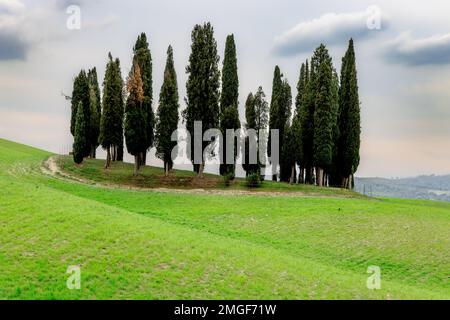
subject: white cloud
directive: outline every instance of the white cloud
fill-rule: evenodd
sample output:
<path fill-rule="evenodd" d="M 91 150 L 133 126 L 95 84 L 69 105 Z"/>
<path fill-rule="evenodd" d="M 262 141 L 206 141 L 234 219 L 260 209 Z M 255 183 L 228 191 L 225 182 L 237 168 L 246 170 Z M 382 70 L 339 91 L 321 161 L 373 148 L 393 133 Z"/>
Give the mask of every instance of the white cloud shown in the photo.
<path fill-rule="evenodd" d="M 9 13 L 16 13 L 24 10 L 25 9 L 25 5 L 19 0 L 0 0 L 0 13 L 6 12 Z"/>
<path fill-rule="evenodd" d="M 388 20 L 381 14 L 381 10 L 377 7 L 369 7 L 367 10 L 359 12 L 345 13 L 338 14 L 334 13 L 328 13 L 316 19 L 300 23 L 275 39 L 275 49 L 279 54 L 288 55 L 306 51 L 310 51 L 322 43 L 329 45 L 340 44 L 344 44 L 351 38 L 355 38 L 359 39 L 368 37 L 377 33 L 377 31 L 387 28 L 388 24 Z"/>
<path fill-rule="evenodd" d="M 387 59 L 392 62 L 410 65 L 435 65 L 450 64 L 450 34 L 436 35 L 426 38 L 414 39 L 409 31 L 401 34 L 395 39 L 387 44 L 385 49 Z"/>

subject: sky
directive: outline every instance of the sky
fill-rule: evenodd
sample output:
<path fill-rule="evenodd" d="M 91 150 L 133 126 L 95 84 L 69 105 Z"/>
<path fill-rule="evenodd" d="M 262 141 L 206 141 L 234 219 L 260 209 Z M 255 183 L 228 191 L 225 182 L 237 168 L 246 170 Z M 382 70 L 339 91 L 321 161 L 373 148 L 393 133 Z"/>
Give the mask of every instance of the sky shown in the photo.
<path fill-rule="evenodd" d="M 177 73 L 181 107 L 184 107 L 186 75 L 185 71 L 190 51 L 190 34 L 194 25 L 210 21 L 214 27 L 221 67 L 226 36 L 233 32 L 236 41 L 240 89 L 239 96 L 241 121 L 244 117 L 243 107 L 248 93 L 262 86 L 269 101 L 274 67 L 278 65 L 292 87 L 295 98 L 300 66 L 321 42 L 328 46 L 335 67 L 338 71 L 350 38 L 354 37 L 361 105 L 361 161 L 356 175 L 362 177 L 403 177 L 427 174 L 450 174 L 450 19 L 450 2 L 445 0 L 413 1 L 409 0 L 383 1 L 348 0 L 344 1 L 254 0 L 167 0 L 161 1 L 119 0 L 0 0 L 0 137 L 31 145 L 55 152 L 66 152 L 73 142 L 69 132 L 70 116 L 70 104 L 61 93 L 71 95 L 73 78 L 82 68 L 87 69 L 96 66 L 102 81 L 109 51 L 121 60 L 122 76 L 126 76 L 130 69 L 133 45 L 139 33 L 144 32 L 148 35 L 153 61 L 153 74 L 154 106 L 156 110 L 168 45 L 173 45 L 175 65 Z M 80 29 L 73 28 L 74 24 L 74 4 L 80 13 Z M 152 159 L 152 164 L 160 163 Z"/>

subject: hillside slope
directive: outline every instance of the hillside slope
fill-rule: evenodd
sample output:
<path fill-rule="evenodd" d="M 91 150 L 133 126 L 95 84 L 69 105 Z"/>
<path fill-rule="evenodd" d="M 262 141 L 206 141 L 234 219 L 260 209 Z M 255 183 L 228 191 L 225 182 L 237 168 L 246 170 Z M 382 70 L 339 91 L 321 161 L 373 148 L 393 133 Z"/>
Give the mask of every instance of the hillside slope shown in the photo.
<path fill-rule="evenodd" d="M 378 178 L 355 178 L 355 190 L 362 194 L 379 197 L 393 197 L 398 198 L 421 199 L 445 201 L 450 202 L 450 175 L 440 176 L 430 175 L 432 176 L 423 176 L 411 178 L 392 179 Z"/>
<path fill-rule="evenodd" d="M 0 139 L 0 284 L 0 299 L 120 299 L 124 298 L 161 299 L 338 299 L 382 299 L 423 298 L 450 299 L 450 287 L 448 281 L 449 252 L 450 204 L 420 201 L 281 196 L 180 194 L 106 188 L 78 183 L 43 175 L 40 169 L 41 163 L 51 154 Z M 382 273 L 381 290 L 370 290 L 366 288 L 367 268 L 370 264 L 380 266 Z M 81 268 L 81 290 L 68 290 L 66 268 L 78 264 Z"/>

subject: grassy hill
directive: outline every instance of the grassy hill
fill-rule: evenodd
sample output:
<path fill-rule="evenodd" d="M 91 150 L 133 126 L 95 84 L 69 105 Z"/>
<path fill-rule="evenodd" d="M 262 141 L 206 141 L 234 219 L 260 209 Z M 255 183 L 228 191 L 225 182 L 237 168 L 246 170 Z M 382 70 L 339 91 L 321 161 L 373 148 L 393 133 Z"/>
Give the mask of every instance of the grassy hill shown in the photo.
<path fill-rule="evenodd" d="M 168 192 L 103 187 L 45 175 L 41 171 L 42 162 L 51 155 L 47 152 L 0 139 L 0 271 L 0 299 L 177 299 L 405 299 L 450 299 L 450 287 L 448 279 L 450 241 L 448 235 L 450 228 L 450 204 L 415 200 L 373 199 L 343 195 L 336 191 L 313 190 L 307 197 L 290 193 L 268 196 L 264 194 L 212 194 Z M 80 168 L 72 167 L 66 158 L 65 170 L 82 175 L 94 180 L 103 180 L 99 161 L 90 161 Z M 381 267 L 381 290 L 370 290 L 366 288 L 367 268 L 370 264 Z M 81 290 L 69 290 L 66 286 L 68 265 L 81 265 Z M 119 165 L 109 172 L 117 177 L 128 174 Z M 320 196 L 324 192 L 337 192 L 333 197 Z M 272 184 L 270 190 L 284 187 Z"/>
<path fill-rule="evenodd" d="M 410 178 L 384 179 L 386 178 L 355 178 L 355 190 L 361 193 L 373 196 L 418 199 L 445 201 L 450 202 L 450 175 L 438 176 L 430 175 L 432 176 L 422 176 Z"/>

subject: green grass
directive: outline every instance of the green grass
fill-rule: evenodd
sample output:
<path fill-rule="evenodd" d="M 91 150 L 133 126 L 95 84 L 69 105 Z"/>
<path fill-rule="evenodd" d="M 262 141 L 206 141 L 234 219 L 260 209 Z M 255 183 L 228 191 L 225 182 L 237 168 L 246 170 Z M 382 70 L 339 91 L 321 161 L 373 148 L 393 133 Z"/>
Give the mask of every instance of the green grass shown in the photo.
<path fill-rule="evenodd" d="M 210 174 L 205 174 L 205 179 L 196 179 L 196 175 L 193 171 L 174 170 L 172 174 L 168 177 L 164 177 L 164 171 L 162 168 L 146 166 L 141 168 L 139 176 L 133 176 L 133 165 L 126 163 L 113 163 L 111 169 L 104 169 L 105 162 L 102 160 L 88 159 L 80 166 L 74 164 L 73 157 L 69 156 L 59 157 L 58 161 L 65 171 L 71 175 L 78 177 L 97 183 L 117 185 L 128 187 L 157 188 L 196 189 L 194 188 L 233 190 L 246 190 L 254 192 L 292 192 L 303 193 L 308 195 L 325 196 L 332 196 L 360 198 L 364 198 L 364 196 L 346 189 L 328 188 L 319 188 L 310 185 L 279 183 L 268 180 L 264 181 L 260 187 L 256 188 L 247 188 L 245 179 L 238 178 L 233 181 L 230 186 L 226 186 L 222 177 Z"/>
<path fill-rule="evenodd" d="M 336 193 L 336 197 L 244 195 L 182 194 L 108 188 L 78 183 L 43 175 L 39 166 L 50 154 L 46 152 L 0 139 L 0 299 L 207 299 L 449 299 L 450 203 L 406 200 L 353 198 Z M 98 161 L 89 161 L 81 168 L 75 168 L 66 161 L 65 169 L 96 180 L 106 182 Z M 66 286 L 68 265 L 81 265 L 81 290 L 69 290 Z M 370 265 L 381 266 L 381 290 L 366 289 L 367 269 Z M 110 173 L 116 183 L 120 176 L 129 176 L 128 167 L 115 166 Z M 311 194 L 320 194 L 325 191 L 312 189 Z M 176 175 L 191 175 L 188 171 Z M 275 189 L 282 187 L 270 182 Z"/>

